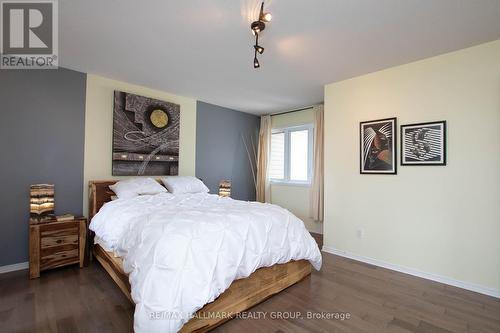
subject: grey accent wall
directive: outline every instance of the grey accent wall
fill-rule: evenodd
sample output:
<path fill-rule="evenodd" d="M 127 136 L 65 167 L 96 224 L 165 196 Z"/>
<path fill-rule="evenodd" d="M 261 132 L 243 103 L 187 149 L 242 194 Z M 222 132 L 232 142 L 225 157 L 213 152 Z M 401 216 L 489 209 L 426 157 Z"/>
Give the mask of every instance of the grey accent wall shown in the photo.
<path fill-rule="evenodd" d="M 220 180 L 228 179 L 232 181 L 232 198 L 242 200 L 255 200 L 255 189 L 248 157 L 241 135 L 245 136 L 248 141 L 253 137 L 256 150 L 261 117 L 198 101 L 197 106 L 196 159 L 196 176 L 202 179 L 209 188 L 211 193 L 218 193 L 218 185 Z"/>
<path fill-rule="evenodd" d="M 70 213 L 82 215 L 84 148 L 84 136 L 86 81 L 86 74 L 64 69 L 56 70 L 0 70 L 0 187 L 0 266 L 28 261 L 29 186 L 35 183 L 55 183 L 55 198 L 56 214 Z"/>

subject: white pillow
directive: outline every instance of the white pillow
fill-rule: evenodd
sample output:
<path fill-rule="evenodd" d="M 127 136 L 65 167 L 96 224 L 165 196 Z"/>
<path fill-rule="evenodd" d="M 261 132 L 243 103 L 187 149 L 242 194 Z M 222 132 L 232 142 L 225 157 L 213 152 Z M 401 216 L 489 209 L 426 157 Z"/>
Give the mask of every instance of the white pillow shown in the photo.
<path fill-rule="evenodd" d="M 116 194 L 119 199 L 123 199 L 132 198 L 141 195 L 152 195 L 168 191 L 156 181 L 151 178 L 131 178 L 133 179 L 120 180 L 115 184 L 108 187 Z"/>
<path fill-rule="evenodd" d="M 170 193 L 176 194 L 189 193 L 205 193 L 209 192 L 209 190 L 202 181 L 195 177 L 191 176 L 168 176 L 161 179 L 161 180 Z"/>

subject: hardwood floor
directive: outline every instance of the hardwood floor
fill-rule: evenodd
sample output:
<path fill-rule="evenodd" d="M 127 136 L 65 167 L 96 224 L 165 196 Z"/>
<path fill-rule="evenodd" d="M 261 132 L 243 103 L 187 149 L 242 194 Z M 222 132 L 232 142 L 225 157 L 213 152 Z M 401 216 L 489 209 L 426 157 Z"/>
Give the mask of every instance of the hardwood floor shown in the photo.
<path fill-rule="evenodd" d="M 234 319 L 212 331 L 217 333 L 230 332 L 370 332 L 500 332 L 500 300 L 411 276 L 332 255 L 323 253 L 324 263 L 321 272 L 315 272 L 309 277 L 248 311 L 245 315 L 254 317 L 267 315 L 265 319 Z M 133 307 L 100 265 L 94 261 L 89 267 L 80 270 L 77 266 L 63 268 L 43 273 L 40 279 L 29 280 L 27 270 L 0 275 L 0 332 L 131 332 L 133 327 Z M 307 319 L 307 311 L 325 315 L 337 312 L 350 313 L 350 319 Z M 303 318 L 278 319 L 279 314 L 287 315 L 298 311 Z"/>

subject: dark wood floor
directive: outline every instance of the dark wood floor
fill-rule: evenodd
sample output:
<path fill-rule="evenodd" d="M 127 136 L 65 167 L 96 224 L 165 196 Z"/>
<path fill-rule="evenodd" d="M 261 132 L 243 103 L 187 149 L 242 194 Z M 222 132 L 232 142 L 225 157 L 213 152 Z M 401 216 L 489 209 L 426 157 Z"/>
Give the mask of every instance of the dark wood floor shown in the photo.
<path fill-rule="evenodd" d="M 233 319 L 212 332 L 366 332 L 500 332 L 500 300 L 482 295 L 324 253 L 324 262 L 322 270 L 251 309 L 248 315 L 258 316 L 260 312 L 266 313 L 267 319 Z M 94 262 L 88 268 L 69 267 L 42 273 L 41 279 L 29 280 L 26 270 L 0 275 L 0 332 L 131 332 L 133 324 L 133 307 L 98 263 Z M 308 311 L 326 314 L 338 312 L 351 314 L 349 320 L 324 319 L 320 320 L 306 319 Z M 305 318 L 280 319 L 269 319 L 279 315 L 276 311 L 298 313 Z"/>

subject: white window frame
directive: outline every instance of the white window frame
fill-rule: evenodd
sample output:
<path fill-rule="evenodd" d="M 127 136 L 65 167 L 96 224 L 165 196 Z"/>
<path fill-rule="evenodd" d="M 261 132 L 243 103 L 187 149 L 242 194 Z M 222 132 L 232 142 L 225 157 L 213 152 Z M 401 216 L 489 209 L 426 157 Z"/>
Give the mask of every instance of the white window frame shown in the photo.
<path fill-rule="evenodd" d="M 294 126 L 289 127 L 277 128 L 272 129 L 272 134 L 283 133 L 285 137 L 284 142 L 284 179 L 278 179 L 270 178 L 271 183 L 277 184 L 288 185 L 295 185 L 308 186 L 312 184 L 313 162 L 314 132 L 314 128 L 313 124 L 306 124 L 302 125 Z M 290 133 L 297 131 L 302 131 L 304 130 L 308 130 L 308 178 L 306 181 L 292 180 L 290 178 L 290 145 L 291 137 Z"/>

